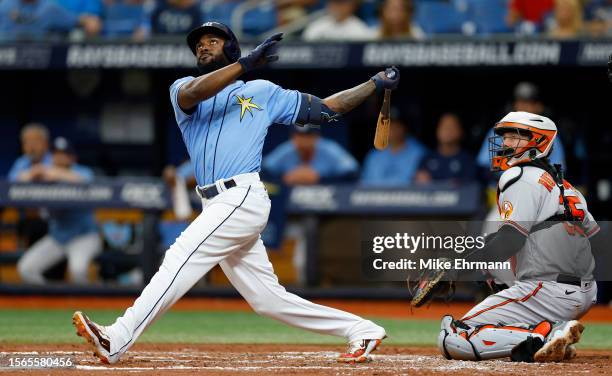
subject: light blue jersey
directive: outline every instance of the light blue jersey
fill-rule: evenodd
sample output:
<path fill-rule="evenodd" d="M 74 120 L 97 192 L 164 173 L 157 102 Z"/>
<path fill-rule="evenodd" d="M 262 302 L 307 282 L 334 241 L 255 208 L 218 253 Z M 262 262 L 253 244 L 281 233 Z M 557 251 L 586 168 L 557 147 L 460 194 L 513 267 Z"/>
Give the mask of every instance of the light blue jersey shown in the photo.
<path fill-rule="evenodd" d="M 372 149 L 366 156 L 360 182 L 363 186 L 390 187 L 406 186 L 411 184 L 423 158 L 427 153 L 427 148 L 415 138 L 411 137 L 406 140 L 405 145 L 399 150 L 394 152 L 389 148 L 382 150 L 378 150 Z"/>
<path fill-rule="evenodd" d="M 78 236 L 83 235 L 97 231 L 97 227 L 94 219 L 93 210 L 89 209 L 54 209 L 49 211 L 49 235 L 53 237 L 59 244 L 64 244 Z M 71 168 L 72 171 L 83 178 L 83 183 L 90 183 L 94 177 L 93 171 L 87 167 L 75 163 Z"/>
<path fill-rule="evenodd" d="M 317 142 L 313 158 L 308 164 L 316 171 L 322 179 L 327 179 L 345 177 L 358 172 L 359 165 L 352 155 L 345 150 L 338 144 L 331 140 L 320 138 Z M 271 174 L 277 176 L 281 176 L 290 171 L 303 164 L 292 141 L 285 141 L 264 158 L 264 169 Z"/>
<path fill-rule="evenodd" d="M 176 119 L 193 165 L 197 183 L 201 186 L 210 184 L 220 179 L 225 179 L 240 174 L 260 171 L 263 146 L 268 127 L 274 123 L 295 124 L 301 102 L 301 94 L 297 91 L 284 89 L 266 80 L 256 80 L 245 82 L 239 80 L 230 84 L 213 97 L 199 103 L 192 114 L 185 113 L 178 104 L 178 95 L 180 87 L 195 77 L 185 77 L 174 82 L 170 87 L 170 96 Z"/>
<path fill-rule="evenodd" d="M 32 166 L 32 162 L 30 158 L 26 155 L 22 155 L 22 156 L 15 160 L 9 172 L 7 177 L 9 182 L 16 182 L 19 175 L 23 172 L 29 170 Z M 40 163 L 45 166 L 50 166 L 52 163 L 52 157 L 50 153 L 46 153 L 43 157 L 42 161 Z"/>

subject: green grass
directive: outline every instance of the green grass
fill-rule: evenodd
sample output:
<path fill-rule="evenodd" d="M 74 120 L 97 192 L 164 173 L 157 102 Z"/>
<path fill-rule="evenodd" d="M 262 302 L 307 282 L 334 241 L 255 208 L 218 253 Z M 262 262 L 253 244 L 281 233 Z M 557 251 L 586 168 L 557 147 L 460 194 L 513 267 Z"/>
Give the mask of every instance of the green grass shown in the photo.
<path fill-rule="evenodd" d="M 335 337 L 319 335 L 292 328 L 269 319 L 246 312 L 219 312 L 173 311 L 166 314 L 146 331 L 139 342 L 173 343 L 284 343 L 307 344 L 343 344 L 343 340 Z M 71 310 L 0 310 L 0 343 L 78 343 L 82 341 L 75 335 L 71 322 Z M 435 346 L 439 327 L 439 320 L 401 320 L 372 318 L 386 328 L 389 338 L 385 343 L 399 345 L 422 345 Z M 588 324 L 580 346 L 586 348 L 612 349 L 612 324 Z M 120 312 L 107 310 L 87 311 L 91 319 L 103 324 L 111 324 Z"/>

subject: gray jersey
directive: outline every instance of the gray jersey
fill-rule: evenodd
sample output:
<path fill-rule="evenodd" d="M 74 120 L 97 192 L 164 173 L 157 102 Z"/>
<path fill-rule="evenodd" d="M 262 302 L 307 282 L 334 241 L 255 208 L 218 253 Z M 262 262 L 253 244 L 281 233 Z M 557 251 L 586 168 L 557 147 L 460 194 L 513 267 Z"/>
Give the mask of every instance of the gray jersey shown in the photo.
<path fill-rule="evenodd" d="M 564 206 L 560 198 L 560 191 L 549 173 L 537 167 L 528 166 L 523 168 L 515 167 L 504 172 L 499 182 L 498 207 L 503 225 L 511 225 L 528 237 L 524 246 L 513 259 L 514 271 L 518 280 L 542 280 L 555 281 L 559 274 L 577 277 L 586 280 L 593 280 L 594 259 L 592 255 L 588 238 L 600 230 L 592 215 L 588 211 L 586 201 L 582 194 L 568 183 L 564 183 L 564 194 L 575 217 L 581 220 L 580 226 L 564 222 L 557 223 L 552 226 L 538 229 L 538 225 L 555 215 L 564 213 Z M 510 181 L 517 179 L 514 183 Z"/>

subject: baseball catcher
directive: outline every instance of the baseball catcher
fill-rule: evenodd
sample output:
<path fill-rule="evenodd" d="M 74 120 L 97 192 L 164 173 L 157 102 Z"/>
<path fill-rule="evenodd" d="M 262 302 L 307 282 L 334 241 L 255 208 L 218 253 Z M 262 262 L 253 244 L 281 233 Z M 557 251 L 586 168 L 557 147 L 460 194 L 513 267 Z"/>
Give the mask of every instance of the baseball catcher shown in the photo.
<path fill-rule="evenodd" d="M 510 112 L 494 126 L 495 136 L 489 139 L 492 171 L 504 171 L 498 183 L 497 194 L 501 224 L 497 232 L 487 237 L 484 247 L 464 256 L 469 261 L 512 261 L 516 281 L 512 286 L 489 296 L 458 320 L 447 314 L 442 319 L 437 347 L 446 359 L 477 360 L 510 357 L 515 361 L 537 362 L 558 361 L 572 358 L 577 354 L 573 344 L 579 341 L 585 326 L 577 320 L 595 303 L 597 290 L 593 275 L 595 263 L 590 249 L 600 228 L 588 211 L 585 197 L 564 179 L 559 165 L 552 166 L 548 159 L 557 131 L 556 125 L 549 118 L 525 112 Z M 422 278 L 413 299 L 412 306 L 421 306 L 441 291 L 446 291 L 458 277 L 457 271 L 441 270 Z"/>

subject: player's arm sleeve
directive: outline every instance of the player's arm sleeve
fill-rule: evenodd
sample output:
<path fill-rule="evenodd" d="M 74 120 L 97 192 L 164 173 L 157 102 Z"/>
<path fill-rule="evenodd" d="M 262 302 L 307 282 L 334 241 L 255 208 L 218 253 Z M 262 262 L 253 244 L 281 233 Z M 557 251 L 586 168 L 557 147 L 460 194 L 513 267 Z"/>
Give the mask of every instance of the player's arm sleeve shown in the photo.
<path fill-rule="evenodd" d="M 94 174 L 92 170 L 88 168 L 84 167 L 79 168 L 73 171 L 73 172 L 81 177 L 83 183 L 88 183 L 93 181 L 94 179 Z"/>
<path fill-rule="evenodd" d="M 20 173 L 20 172 L 24 170 L 21 166 L 20 159 L 17 159 L 13 164 L 10 170 L 9 171 L 7 178 L 9 182 L 16 182 L 17 178 Z"/>
<path fill-rule="evenodd" d="M 345 180 L 351 180 L 357 178 L 359 169 L 358 163 L 352 155 L 338 144 L 334 143 L 330 143 L 328 146 L 329 160 L 333 165 L 333 176 L 325 177 L 322 176 L 321 183 L 327 183 Z"/>
<path fill-rule="evenodd" d="M 512 226 L 502 226 L 499 231 L 491 235 L 486 238 L 484 247 L 473 252 L 464 258 L 468 261 L 482 261 L 487 262 L 506 261 L 521 250 L 526 242 L 527 236 Z"/>
<path fill-rule="evenodd" d="M 532 227 L 537 219 L 540 205 L 537 195 L 540 187 L 536 187 L 525 181 L 519 180 L 508 187 L 500 193 L 498 200 L 498 206 L 502 220 L 501 227 L 510 226 L 514 228 L 526 236 L 528 236 Z"/>
<path fill-rule="evenodd" d="M 485 168 L 489 168 L 490 167 L 489 144 L 489 138 L 494 135 L 493 130 L 490 130 L 485 136 L 485 138 L 478 153 L 477 158 L 476 158 L 478 166 Z"/>
<path fill-rule="evenodd" d="M 177 123 L 181 128 L 188 125 L 192 121 L 193 112 L 189 113 L 184 110 L 180 106 L 178 102 L 178 95 L 181 87 L 186 83 L 192 80 L 194 77 L 186 77 L 176 80 L 170 87 L 170 98 L 171 102 L 174 112 Z M 197 109 L 197 105 L 194 109 Z"/>
<path fill-rule="evenodd" d="M 278 123 L 286 125 L 291 125 L 296 124 L 296 120 L 299 112 L 302 96 L 299 91 L 285 89 L 277 85 L 270 83 L 271 89 L 267 104 L 267 111 L 269 118 L 272 123 Z"/>
<path fill-rule="evenodd" d="M 286 171 L 284 162 L 289 153 L 288 143 L 285 143 L 280 145 L 266 156 L 264 157 L 262 165 L 264 172 L 270 175 L 275 178 L 281 177 Z"/>
<path fill-rule="evenodd" d="M 563 144 L 560 138 L 558 136 L 553 143 L 553 148 L 551 153 L 550 158 L 551 163 L 556 164 L 561 164 L 565 169 L 565 153 Z"/>
<path fill-rule="evenodd" d="M 360 180 L 360 184 L 365 185 L 376 184 L 380 180 L 379 177 L 380 168 L 376 169 L 376 164 L 374 160 L 374 152 L 372 149 L 366 156 L 362 170 Z"/>

